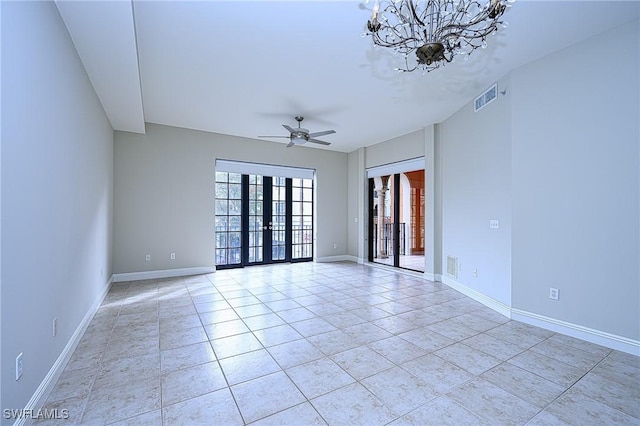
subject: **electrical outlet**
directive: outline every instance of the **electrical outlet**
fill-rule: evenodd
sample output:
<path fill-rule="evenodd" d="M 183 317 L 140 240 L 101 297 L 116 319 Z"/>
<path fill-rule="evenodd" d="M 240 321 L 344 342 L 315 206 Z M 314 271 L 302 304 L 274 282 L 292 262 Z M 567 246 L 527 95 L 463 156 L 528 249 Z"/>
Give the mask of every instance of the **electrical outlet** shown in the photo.
<path fill-rule="evenodd" d="M 171 253 L 170 255 L 170 259 L 173 260 L 177 259 L 176 258 L 176 254 L 175 253 Z"/>
<path fill-rule="evenodd" d="M 19 380 L 23 373 L 23 353 L 21 353 L 16 357 L 15 364 L 15 373 L 16 381 Z"/>
<path fill-rule="evenodd" d="M 473 272 L 473 276 L 477 278 L 478 277 L 478 273 L 477 269 L 474 269 Z"/>
<path fill-rule="evenodd" d="M 57 318 L 55 318 L 53 319 L 52 330 L 53 336 L 54 338 L 57 334 Z"/>
<path fill-rule="evenodd" d="M 145 261 L 149 261 L 151 260 L 151 256 L 150 254 L 146 254 L 145 257 Z"/>
<path fill-rule="evenodd" d="M 550 288 L 549 291 L 549 298 L 553 300 L 559 300 L 559 289 L 555 288 Z"/>
<path fill-rule="evenodd" d="M 333 246 L 334 250 L 335 249 L 337 248 L 337 244 L 334 243 Z"/>

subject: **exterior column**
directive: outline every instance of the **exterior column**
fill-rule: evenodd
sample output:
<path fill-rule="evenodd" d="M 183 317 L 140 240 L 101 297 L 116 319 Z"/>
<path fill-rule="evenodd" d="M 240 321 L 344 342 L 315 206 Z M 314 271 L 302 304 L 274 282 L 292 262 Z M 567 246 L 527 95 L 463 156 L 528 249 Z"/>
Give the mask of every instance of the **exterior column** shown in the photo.
<path fill-rule="evenodd" d="M 387 258 L 388 256 L 385 245 L 384 240 L 385 220 L 385 210 L 386 194 L 388 190 L 388 184 L 390 176 L 381 176 L 382 183 L 382 187 L 378 195 L 378 242 L 379 248 L 378 252 L 380 258 Z"/>

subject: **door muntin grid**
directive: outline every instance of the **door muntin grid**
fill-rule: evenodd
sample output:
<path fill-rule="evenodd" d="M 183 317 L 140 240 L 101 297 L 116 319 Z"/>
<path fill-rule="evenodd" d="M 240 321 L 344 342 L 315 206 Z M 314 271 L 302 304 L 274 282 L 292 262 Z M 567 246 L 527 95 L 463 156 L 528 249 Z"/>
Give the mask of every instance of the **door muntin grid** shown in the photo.
<path fill-rule="evenodd" d="M 287 215 L 286 182 L 286 178 L 282 177 L 272 177 L 272 204 L 271 215 L 269 223 L 271 228 L 271 244 L 272 248 L 271 261 L 282 261 L 286 260 L 287 232 L 286 219 Z"/>
<path fill-rule="evenodd" d="M 248 197 L 249 201 L 248 208 L 248 263 L 258 263 L 263 261 L 264 240 L 263 236 L 264 228 L 263 214 L 264 216 L 264 190 L 263 177 L 259 175 L 248 175 Z"/>
<path fill-rule="evenodd" d="M 313 254 L 313 179 L 308 179 L 292 178 L 292 259 L 301 259 L 312 258 Z"/>
<path fill-rule="evenodd" d="M 216 250 L 216 265 L 220 266 L 231 265 L 237 265 L 242 263 L 241 243 L 242 239 L 242 222 L 241 218 L 242 206 L 242 193 L 241 174 L 236 173 L 216 172 L 215 181 L 215 228 Z"/>

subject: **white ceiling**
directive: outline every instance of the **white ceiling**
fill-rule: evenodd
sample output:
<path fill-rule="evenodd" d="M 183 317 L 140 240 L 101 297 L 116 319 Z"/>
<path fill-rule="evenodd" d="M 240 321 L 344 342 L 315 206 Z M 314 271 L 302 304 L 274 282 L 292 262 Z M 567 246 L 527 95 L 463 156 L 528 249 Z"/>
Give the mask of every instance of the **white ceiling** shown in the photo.
<path fill-rule="evenodd" d="M 510 26 L 491 38 L 487 49 L 474 52 L 468 61 L 458 61 L 425 75 L 419 72 L 399 74 L 393 71 L 399 58 L 372 46 L 369 39 L 360 37 L 370 13 L 359 1 L 104 1 L 76 1 L 56 0 L 57 6 L 114 129 L 144 133 L 144 121 L 251 138 L 261 135 L 287 135 L 282 123 L 296 127 L 295 115 L 305 116 L 304 126 L 312 132 L 333 129 L 338 133 L 320 138 L 333 143 L 327 149 L 348 152 L 420 129 L 427 125 L 443 121 L 512 69 L 626 22 L 639 19 L 640 2 L 634 1 L 519 1 L 504 15 Z M 605 52 L 594 52 L 594 65 L 607 58 Z M 286 144 L 288 139 L 272 139 Z"/>

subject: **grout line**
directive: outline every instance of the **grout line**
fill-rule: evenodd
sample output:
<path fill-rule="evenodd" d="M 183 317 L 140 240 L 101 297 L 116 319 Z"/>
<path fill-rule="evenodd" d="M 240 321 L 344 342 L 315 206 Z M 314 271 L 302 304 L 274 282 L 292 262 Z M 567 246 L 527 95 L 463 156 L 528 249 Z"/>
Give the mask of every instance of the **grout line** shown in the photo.
<path fill-rule="evenodd" d="M 227 376 L 222 368 L 221 361 L 213 346 L 213 341 L 207 332 L 202 316 L 203 312 L 198 312 L 196 304 L 197 291 L 205 286 L 211 285 L 215 291 L 228 305 L 238 318 L 224 322 L 240 320 L 249 332 L 237 333 L 224 338 L 248 333 L 259 342 L 261 348 L 224 358 L 225 359 L 257 351 L 264 350 L 280 370 L 276 372 L 262 375 L 233 385 L 234 386 L 272 374 L 283 372 L 304 398 L 303 402 L 270 414 L 260 419 L 278 414 L 308 402 L 319 417 L 328 423 L 311 401 L 319 397 L 357 383 L 381 401 L 377 396 L 361 382 L 366 379 L 394 368 L 400 368 L 418 380 L 422 379 L 403 368 L 402 365 L 424 356 L 433 355 L 448 363 L 450 362 L 435 352 L 460 343 L 471 350 L 490 356 L 489 351 L 472 347 L 465 342 L 473 337 L 484 335 L 510 345 L 515 345 L 510 341 L 487 333 L 510 324 L 521 324 L 513 320 L 497 323 L 481 315 L 476 318 L 482 319 L 483 324 L 494 325 L 481 331 L 474 329 L 472 335 L 462 338 L 451 338 L 437 329 L 437 324 L 444 325 L 449 322 L 454 329 L 467 327 L 465 323 L 474 319 L 474 312 L 480 313 L 485 307 L 472 305 L 467 306 L 463 303 L 469 299 L 463 296 L 450 299 L 446 297 L 441 301 L 423 308 L 404 305 L 403 301 L 413 300 L 423 297 L 425 302 L 431 298 L 442 299 L 438 294 L 444 295 L 453 290 L 445 289 L 437 290 L 437 286 L 433 286 L 428 293 L 421 292 L 420 288 L 430 284 L 426 280 L 418 282 L 397 274 L 364 274 L 360 268 L 348 268 L 354 273 L 345 277 L 344 272 L 347 268 L 324 267 L 317 264 L 311 264 L 302 268 L 289 265 L 285 268 L 276 269 L 272 266 L 252 267 L 252 271 L 245 270 L 238 272 L 231 270 L 218 271 L 217 276 L 224 274 L 224 279 L 216 283 L 218 277 L 213 277 L 209 274 L 205 275 L 206 281 L 201 283 L 195 282 L 192 288 L 184 277 L 177 277 L 171 280 L 179 281 L 181 289 L 185 289 L 202 329 L 206 336 L 209 345 L 216 359 L 217 365 L 226 383 L 226 388 L 230 393 L 242 421 L 246 424 L 246 420 L 242 412 Z M 325 359 L 338 366 L 341 372 L 346 373 L 354 382 L 309 399 L 286 370 L 319 360 Z M 400 336 L 411 331 L 424 329 L 432 326 L 430 331 L 451 340 L 451 343 L 433 350 L 427 350 L 417 345 L 424 354 L 405 362 L 394 362 L 382 353 L 371 347 L 373 343 L 393 337 L 398 337 L 411 344 L 411 340 Z M 313 337 L 336 331 L 344 332 L 347 328 L 363 324 L 371 325 L 387 332 L 390 336 L 364 343 L 337 353 L 327 354 L 310 340 Z M 332 325 L 336 329 L 312 335 L 301 335 L 293 325 L 297 322 L 309 320 L 287 321 L 281 314 L 296 308 L 274 310 L 260 297 L 272 293 L 282 294 L 286 300 L 299 303 L 301 309 L 306 309 L 314 315 L 309 319 L 320 319 Z M 391 366 L 359 380 L 332 358 L 337 355 L 358 348 L 368 348 L 388 360 Z M 124 306 L 129 306 L 126 301 L 130 297 L 138 297 L 148 290 L 138 291 L 129 284 L 123 294 L 118 296 L 118 304 L 113 323 L 108 330 L 109 335 L 97 363 L 97 371 L 92 379 L 80 413 L 79 421 L 83 419 L 97 380 L 105 364 L 105 356 L 112 342 L 118 321 L 130 313 L 123 314 Z M 396 329 L 388 323 L 386 329 L 374 323 L 390 319 L 406 320 L 401 315 L 407 313 L 420 311 L 433 306 L 454 309 L 463 309 L 450 317 L 439 319 L 435 322 L 423 326 L 420 318 L 415 320 L 421 324 L 408 330 Z M 269 349 L 278 346 L 298 341 L 303 341 L 315 348 L 322 354 L 320 358 L 300 363 L 285 369 L 271 353 Z M 408 412 L 400 415 L 390 406 L 384 405 L 397 416 L 394 421 L 441 397 L 455 388 L 479 379 L 486 380 L 482 376 L 487 372 L 505 364 L 514 358 L 530 350 L 537 355 L 549 357 L 552 356 L 532 349 L 552 340 L 558 333 L 554 333 L 525 349 L 518 348 L 519 352 L 506 359 L 498 358 L 500 362 L 496 365 L 479 374 L 471 373 L 471 378 L 463 382 L 450 387 L 446 392 L 436 392 L 433 398 Z M 393 307 L 396 303 L 406 307 L 409 311 L 397 313 L 385 312 L 386 316 L 379 318 L 365 318 L 355 315 L 363 321 L 356 324 L 341 323 L 338 327 L 326 318 L 345 313 L 352 313 L 356 310 L 374 308 L 382 304 L 392 304 L 388 307 Z M 282 326 L 287 325 L 300 334 L 301 338 L 268 347 L 255 335 L 260 331 Z M 529 369 L 510 364 L 542 379 L 564 387 L 564 391 L 557 396 L 543 408 L 539 409 L 530 421 L 544 411 L 573 388 L 586 376 L 600 366 L 616 352 L 610 350 L 583 374 L 568 386 L 561 385 L 540 375 Z M 229 297 L 217 286 L 230 288 L 225 293 L 245 291 L 259 302 L 254 304 L 268 308 L 268 313 L 253 315 L 240 315 L 240 309 L 254 305 L 234 306 L 229 301 L 246 296 Z M 160 413 L 164 421 L 164 402 L 162 398 L 162 361 L 160 345 L 161 334 L 160 325 L 160 300 L 161 280 L 146 280 L 145 285 L 155 286 L 156 327 L 158 335 L 157 347 L 160 359 L 159 371 L 160 405 Z M 368 294 L 384 297 L 387 301 L 355 307 L 351 306 L 337 305 L 335 301 L 351 299 L 361 301 L 367 294 L 361 294 L 358 290 L 370 287 L 375 282 L 376 291 Z M 247 320 L 258 316 L 275 314 L 284 323 L 254 330 L 249 326 Z M 308 308 L 324 304 L 337 306 L 340 310 L 332 313 L 322 313 L 322 307 L 318 314 Z M 318 297 L 312 304 L 300 304 L 297 299 L 311 296 Z M 294 270 L 304 274 L 307 278 L 298 282 L 290 272 Z M 581 352 L 589 352 L 560 342 L 556 343 Z M 503 387 L 494 385 L 518 399 L 523 399 Z M 628 414 L 602 401 L 593 399 L 621 413 Z M 485 418 L 456 402 L 463 409 L 479 417 Z M 223 389 L 222 388 L 184 400 L 196 398 Z M 250 286 L 254 281 L 259 281 L 262 285 Z M 343 291 L 349 282 L 351 291 Z M 135 303 L 147 303 L 144 301 L 131 301 Z M 555 360 L 564 365 L 570 365 L 565 362 Z M 129 420 L 144 413 L 139 412 Z M 308 274 L 314 274 L 312 279 L 308 278 Z M 277 282 L 276 286 L 266 283 Z M 123 358 L 119 357 L 111 361 L 116 361 Z M 381 282 L 376 280 L 382 276 Z M 154 410 L 144 411 L 145 414 Z M 257 270 L 260 274 L 253 274 Z M 537 408 L 533 403 L 528 403 Z"/>

